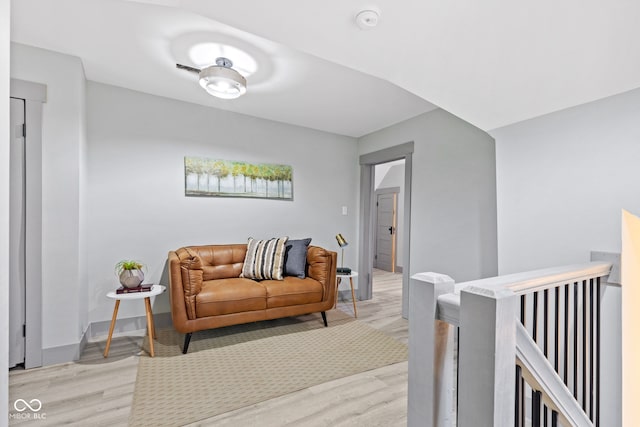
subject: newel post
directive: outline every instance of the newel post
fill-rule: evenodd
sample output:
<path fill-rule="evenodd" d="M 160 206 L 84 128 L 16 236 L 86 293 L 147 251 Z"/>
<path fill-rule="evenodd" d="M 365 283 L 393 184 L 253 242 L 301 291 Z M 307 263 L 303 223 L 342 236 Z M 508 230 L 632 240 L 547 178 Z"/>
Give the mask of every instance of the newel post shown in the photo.
<path fill-rule="evenodd" d="M 497 426 L 513 426 L 515 414 L 515 389 L 516 333 L 517 297 L 508 289 L 498 289 L 470 286 L 461 290 L 459 350 L 458 355 L 459 360 L 458 423 L 458 427 Z"/>
<path fill-rule="evenodd" d="M 409 350 L 408 373 L 408 427 L 448 427 L 452 426 L 453 354 L 453 326 L 437 319 L 437 304 L 438 296 L 454 292 L 454 281 L 448 276 L 435 273 L 419 273 L 411 277 L 409 293 Z"/>

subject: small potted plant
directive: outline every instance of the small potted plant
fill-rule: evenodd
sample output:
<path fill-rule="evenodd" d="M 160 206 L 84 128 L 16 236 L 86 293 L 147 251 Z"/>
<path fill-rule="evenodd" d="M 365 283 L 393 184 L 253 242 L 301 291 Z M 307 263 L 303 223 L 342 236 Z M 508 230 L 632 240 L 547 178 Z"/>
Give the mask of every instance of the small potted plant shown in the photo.
<path fill-rule="evenodd" d="M 136 288 L 143 282 L 144 278 L 143 268 L 145 268 L 144 264 L 134 260 L 122 260 L 115 265 L 115 273 L 119 278 L 120 283 L 126 288 Z"/>

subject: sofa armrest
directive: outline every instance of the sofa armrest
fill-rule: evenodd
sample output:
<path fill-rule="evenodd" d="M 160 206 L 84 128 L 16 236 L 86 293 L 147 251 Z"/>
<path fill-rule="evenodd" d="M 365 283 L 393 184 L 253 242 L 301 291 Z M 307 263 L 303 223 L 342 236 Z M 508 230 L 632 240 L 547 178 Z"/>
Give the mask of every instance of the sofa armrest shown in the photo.
<path fill-rule="evenodd" d="M 337 257 L 336 252 L 329 251 L 323 248 L 315 246 L 309 246 L 307 254 L 307 275 L 321 283 L 323 287 L 323 301 L 329 300 L 333 301 L 335 297 L 336 287 L 336 279 Z"/>
<path fill-rule="evenodd" d="M 175 327 L 178 332 L 184 333 L 188 332 L 186 325 L 188 319 L 186 310 L 180 266 L 180 260 L 175 251 L 170 251 L 168 255 L 169 269 L 169 293 L 172 319 Z"/>
<path fill-rule="evenodd" d="M 172 312 L 179 312 L 182 303 L 187 319 L 196 319 L 196 308 L 195 299 L 197 294 L 201 291 L 203 279 L 202 261 L 196 252 L 190 248 L 181 248 L 169 253 L 170 269 L 170 277 L 172 305 Z"/>

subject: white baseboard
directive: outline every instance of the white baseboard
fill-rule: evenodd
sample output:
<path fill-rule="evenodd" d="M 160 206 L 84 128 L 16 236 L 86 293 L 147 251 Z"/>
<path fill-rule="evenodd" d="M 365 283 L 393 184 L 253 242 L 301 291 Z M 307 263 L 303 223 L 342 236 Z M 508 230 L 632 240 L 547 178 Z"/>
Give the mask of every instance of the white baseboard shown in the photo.
<path fill-rule="evenodd" d="M 83 334 L 79 342 L 77 343 L 43 349 L 42 354 L 42 366 L 47 366 L 57 364 L 70 362 L 79 360 L 81 354 L 87 344 L 89 335 L 88 334 L 90 327 L 88 327 Z"/>
<path fill-rule="evenodd" d="M 146 316 L 136 316 L 138 317 L 124 318 L 122 319 L 118 318 L 114 330 L 114 336 L 118 334 L 146 329 Z M 90 326 L 90 333 L 89 338 L 92 340 L 97 337 L 107 337 L 111 321 L 105 321 L 93 322 Z M 165 312 L 163 313 L 153 313 L 154 323 L 157 329 L 169 327 L 173 325 L 170 312 Z"/>
<path fill-rule="evenodd" d="M 96 338 L 102 338 L 106 339 L 110 325 L 110 320 L 91 323 L 78 343 L 71 344 L 43 349 L 42 366 L 45 366 L 70 362 L 79 360 L 80 356 L 85 348 L 88 342 Z M 114 329 L 114 336 L 123 333 L 146 329 L 146 316 L 139 316 L 130 318 L 117 319 L 116 325 Z M 168 312 L 163 313 L 154 313 L 154 322 L 157 329 L 160 329 L 172 326 L 171 314 Z"/>

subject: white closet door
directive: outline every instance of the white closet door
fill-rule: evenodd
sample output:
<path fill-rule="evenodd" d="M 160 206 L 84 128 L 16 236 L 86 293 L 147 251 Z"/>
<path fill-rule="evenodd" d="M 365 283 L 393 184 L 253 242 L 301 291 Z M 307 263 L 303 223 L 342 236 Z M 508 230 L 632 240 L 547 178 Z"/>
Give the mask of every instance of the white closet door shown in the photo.
<path fill-rule="evenodd" d="M 25 293 L 26 289 L 25 250 L 26 239 L 25 182 L 25 139 L 23 135 L 23 126 L 25 122 L 25 100 L 10 98 L 10 107 L 11 132 L 10 139 L 10 237 L 9 276 L 10 280 L 9 293 L 9 368 L 25 362 L 25 339 L 23 333 L 23 326 L 25 322 Z"/>

